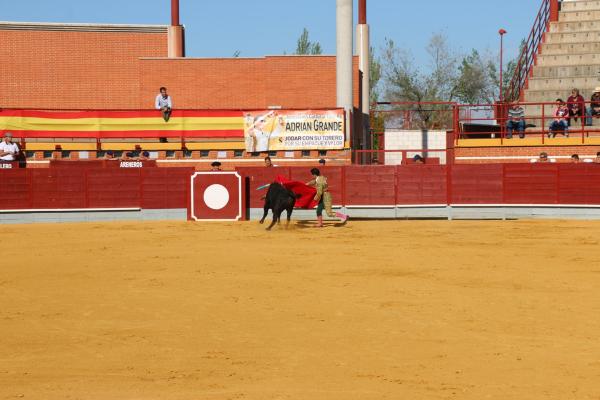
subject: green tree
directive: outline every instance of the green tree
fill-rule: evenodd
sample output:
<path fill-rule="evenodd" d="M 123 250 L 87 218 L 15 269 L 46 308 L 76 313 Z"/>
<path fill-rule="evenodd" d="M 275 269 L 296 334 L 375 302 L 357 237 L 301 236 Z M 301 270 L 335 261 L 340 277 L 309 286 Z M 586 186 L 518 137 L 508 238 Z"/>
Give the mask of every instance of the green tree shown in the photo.
<path fill-rule="evenodd" d="M 458 76 L 455 85 L 454 93 L 457 100 L 464 103 L 469 104 L 493 103 L 498 93 L 498 89 L 497 69 L 491 59 L 484 59 L 477 50 L 473 49 L 469 55 L 463 57 L 462 61 L 458 68 Z"/>
<path fill-rule="evenodd" d="M 370 90 L 370 104 L 376 103 L 379 99 L 379 83 L 381 79 L 382 75 L 382 67 L 381 63 L 379 59 L 375 53 L 375 49 L 371 46 L 369 54 Z"/>
<path fill-rule="evenodd" d="M 520 47 L 519 54 L 514 58 L 509 61 L 504 69 L 503 74 L 503 84 L 504 98 L 508 101 L 519 100 L 512 98 L 512 93 L 509 93 L 510 85 L 512 80 L 515 75 L 517 68 L 519 59 L 526 46 L 526 41 L 524 38 L 521 42 Z M 496 79 L 498 87 L 499 85 L 499 76 Z M 499 86 L 498 90 L 499 91 Z"/>
<path fill-rule="evenodd" d="M 322 54 L 322 48 L 319 42 L 311 42 L 309 39 L 309 34 L 308 29 L 304 28 L 302 33 L 297 42 L 297 47 L 295 53 L 297 55 L 317 55 Z"/>
<path fill-rule="evenodd" d="M 455 100 L 456 83 L 458 74 L 458 58 L 450 48 L 444 36 L 440 34 L 434 34 L 431 39 L 426 49 L 429 56 L 429 69 L 426 73 L 418 69 L 410 53 L 397 47 L 392 39 L 386 39 L 382 59 L 382 74 L 386 101 L 408 102 L 398 109 L 415 110 L 416 114 L 412 121 L 423 129 L 428 129 L 434 127 L 445 127 L 451 125 L 452 117 L 451 112 L 438 112 L 442 110 L 447 110 L 449 106 L 441 105 L 424 105 L 423 102 L 450 102 Z"/>

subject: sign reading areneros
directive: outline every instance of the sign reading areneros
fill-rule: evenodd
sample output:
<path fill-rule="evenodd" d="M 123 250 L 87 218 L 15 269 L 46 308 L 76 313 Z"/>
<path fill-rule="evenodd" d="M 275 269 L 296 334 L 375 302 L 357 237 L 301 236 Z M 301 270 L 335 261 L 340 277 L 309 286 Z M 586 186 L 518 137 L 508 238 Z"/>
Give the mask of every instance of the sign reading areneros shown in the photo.
<path fill-rule="evenodd" d="M 244 133 L 247 152 L 260 152 L 282 150 L 318 150 L 343 149 L 345 141 L 345 126 L 343 110 L 310 110 L 300 111 L 267 110 L 261 111 L 245 112 L 244 117 Z"/>

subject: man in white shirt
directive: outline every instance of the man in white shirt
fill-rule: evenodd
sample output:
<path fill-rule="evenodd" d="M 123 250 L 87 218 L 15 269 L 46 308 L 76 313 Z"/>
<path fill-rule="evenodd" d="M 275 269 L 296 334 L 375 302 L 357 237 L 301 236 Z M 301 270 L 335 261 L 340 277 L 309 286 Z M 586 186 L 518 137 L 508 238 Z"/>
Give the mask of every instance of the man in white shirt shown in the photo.
<path fill-rule="evenodd" d="M 171 97 L 167 93 L 167 89 L 164 87 L 160 87 L 160 93 L 156 96 L 155 103 L 155 108 L 161 111 L 165 122 L 168 122 L 170 118 L 172 109 L 172 101 Z"/>
<path fill-rule="evenodd" d="M 5 132 L 4 138 L 0 144 L 0 162 L 10 162 L 15 161 L 20 151 L 18 145 L 12 142 L 12 134 L 9 132 Z"/>

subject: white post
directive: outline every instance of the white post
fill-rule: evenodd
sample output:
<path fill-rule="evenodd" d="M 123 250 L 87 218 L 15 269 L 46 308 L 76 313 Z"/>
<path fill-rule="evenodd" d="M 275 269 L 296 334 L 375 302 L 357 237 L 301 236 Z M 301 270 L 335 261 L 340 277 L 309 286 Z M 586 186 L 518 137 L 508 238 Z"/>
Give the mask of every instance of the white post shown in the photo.
<path fill-rule="evenodd" d="M 369 115 L 370 109 L 370 64 L 369 60 L 370 56 L 370 50 L 369 27 L 366 23 L 357 25 L 356 42 L 356 51 L 359 57 L 359 70 L 362 71 L 362 80 L 361 84 L 362 96 L 361 101 L 362 105 L 361 110 L 364 115 Z"/>
<path fill-rule="evenodd" d="M 351 133 L 348 127 L 349 118 L 353 107 L 353 7 L 353 0 L 336 0 L 336 48 L 337 46 L 336 69 L 337 107 L 344 108 L 346 115 L 346 141 L 350 141 Z"/>

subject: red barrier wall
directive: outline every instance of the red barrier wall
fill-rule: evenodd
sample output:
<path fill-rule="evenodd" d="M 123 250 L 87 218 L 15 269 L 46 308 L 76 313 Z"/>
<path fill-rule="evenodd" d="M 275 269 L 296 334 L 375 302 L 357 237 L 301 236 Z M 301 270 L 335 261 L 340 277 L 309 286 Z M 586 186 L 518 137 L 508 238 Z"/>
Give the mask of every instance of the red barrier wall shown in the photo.
<path fill-rule="evenodd" d="M 396 167 L 390 166 L 351 166 L 345 168 L 344 181 L 345 189 L 345 199 L 341 202 L 333 200 L 337 204 L 341 204 L 349 206 L 356 206 L 360 205 L 371 206 L 396 206 Z"/>
<path fill-rule="evenodd" d="M 476 166 L 470 165 L 453 165 L 451 171 L 451 191 L 450 196 L 452 204 L 501 204 L 504 202 L 503 197 L 503 164 L 485 164 Z"/>
<path fill-rule="evenodd" d="M 594 164 L 468 164 L 448 166 L 442 165 L 366 166 L 330 167 L 320 168 L 328 178 L 335 205 L 346 206 L 376 206 L 446 204 L 485 204 L 489 205 L 506 204 L 528 204 L 600 205 L 600 165 Z M 238 168 L 239 172 L 250 181 L 249 202 L 250 208 L 262 208 L 264 192 L 255 191 L 256 187 L 272 182 L 278 173 L 295 180 L 306 181 L 310 179 L 310 166 L 285 168 Z"/>
<path fill-rule="evenodd" d="M 396 204 L 401 205 L 442 204 L 446 204 L 447 193 L 446 178 L 447 171 L 446 166 L 440 165 L 409 165 L 396 168 L 397 186 L 397 199 Z"/>
<path fill-rule="evenodd" d="M 431 165 L 323 167 L 321 172 L 329 178 L 329 184 L 335 205 L 375 207 L 379 206 L 445 204 L 532 204 L 600 205 L 600 164 L 497 164 L 493 165 Z M 188 204 L 190 180 L 194 168 L 136 168 L 132 169 L 114 168 L 51 168 L 47 169 L 0 169 L 1 194 L 0 209 L 132 208 L 157 209 L 186 208 Z M 237 169 L 241 176 L 248 179 L 248 203 L 251 208 L 262 208 L 265 190 L 257 191 L 257 187 L 273 182 L 278 174 L 294 180 L 305 181 L 311 180 L 310 167 L 269 168 L 252 167 Z"/>
<path fill-rule="evenodd" d="M 46 169 L 14 169 L 0 170 L 0 180 L 2 184 L 0 200 L 0 209 L 8 210 L 27 209 L 130 208 L 161 209 L 187 208 L 190 178 L 194 171 L 194 168 L 136 168 L 132 169 L 118 168 L 98 168 L 94 169 L 84 168 L 48 168 Z"/>

